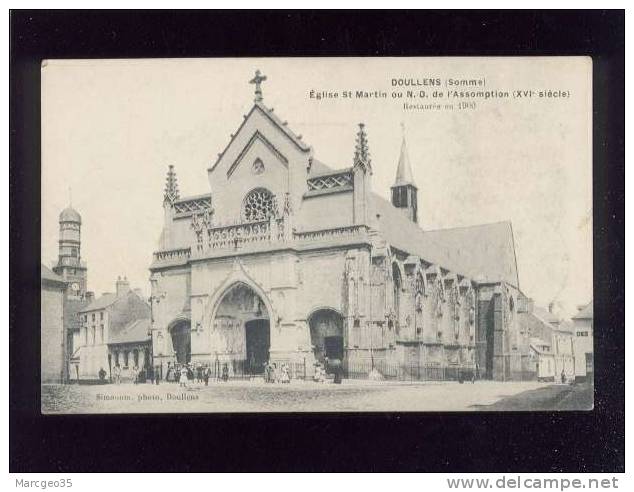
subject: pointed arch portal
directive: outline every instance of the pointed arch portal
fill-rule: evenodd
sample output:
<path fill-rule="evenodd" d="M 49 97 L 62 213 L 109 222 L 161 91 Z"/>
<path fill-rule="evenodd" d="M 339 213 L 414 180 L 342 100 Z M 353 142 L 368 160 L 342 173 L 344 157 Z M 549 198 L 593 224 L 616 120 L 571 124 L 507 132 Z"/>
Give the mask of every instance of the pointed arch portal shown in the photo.
<path fill-rule="evenodd" d="M 340 313 L 332 309 L 325 308 L 314 311 L 309 317 L 309 322 L 311 342 L 316 360 L 323 363 L 326 357 L 330 360 L 335 359 L 344 360 L 343 318 Z"/>
<path fill-rule="evenodd" d="M 215 336 L 214 345 L 219 353 L 227 355 L 236 360 L 243 360 L 248 371 L 252 374 L 263 372 L 265 363 L 270 359 L 270 316 L 265 303 L 262 299 L 251 287 L 244 283 L 238 282 L 225 291 L 217 307 L 213 323 Z"/>

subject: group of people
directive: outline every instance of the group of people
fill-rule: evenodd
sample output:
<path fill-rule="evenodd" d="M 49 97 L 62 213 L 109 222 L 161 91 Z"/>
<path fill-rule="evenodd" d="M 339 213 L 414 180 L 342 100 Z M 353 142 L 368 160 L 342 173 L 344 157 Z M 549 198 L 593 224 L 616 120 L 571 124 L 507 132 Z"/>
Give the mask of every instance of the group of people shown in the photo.
<path fill-rule="evenodd" d="M 112 381 L 116 384 L 120 384 L 123 376 L 130 377 L 135 385 L 142 379 L 145 379 L 145 372 L 136 365 L 130 369 L 125 369 L 125 375 L 124 370 L 117 361 L 112 371 Z M 105 382 L 107 373 L 103 367 L 98 371 L 99 381 Z"/>
<path fill-rule="evenodd" d="M 264 381 L 267 383 L 290 383 L 291 379 L 291 374 L 290 369 L 287 363 L 281 363 L 278 369 L 277 363 L 268 361 L 264 364 Z"/>
<path fill-rule="evenodd" d="M 124 371 L 117 362 L 112 372 L 112 382 L 120 384 L 123 376 L 130 376 L 135 385 L 139 382 L 141 377 L 145 380 L 149 379 L 152 384 L 159 384 L 162 379 L 168 382 L 176 383 L 181 387 L 186 387 L 192 383 L 203 384 L 208 387 L 209 380 L 214 378 L 214 373 L 223 382 L 228 381 L 230 376 L 228 364 L 224 362 L 221 367 L 216 366 L 215 372 L 209 364 L 193 363 L 178 363 L 168 362 L 166 372 L 162 366 L 150 367 L 145 370 L 141 370 L 136 366 L 129 370 Z M 290 365 L 285 362 L 280 363 L 268 361 L 264 363 L 264 382 L 269 383 L 276 383 L 289 384 L 292 378 Z M 340 362 L 334 359 L 329 362 L 327 358 L 323 363 L 316 362 L 314 368 L 313 381 L 323 383 L 327 381 L 329 372 L 334 374 L 334 383 L 341 382 Z M 105 382 L 106 378 L 106 371 L 102 368 L 99 372 L 99 378 Z"/>
<path fill-rule="evenodd" d="M 169 382 L 174 382 L 178 383 L 180 387 L 187 387 L 189 383 L 194 381 L 200 384 L 204 383 L 205 386 L 208 386 L 209 381 L 213 373 L 211 367 L 207 364 L 193 364 L 189 363 L 181 364 L 168 362 L 167 370 L 165 380 Z M 225 368 L 223 368 L 223 377 L 225 372 Z"/>

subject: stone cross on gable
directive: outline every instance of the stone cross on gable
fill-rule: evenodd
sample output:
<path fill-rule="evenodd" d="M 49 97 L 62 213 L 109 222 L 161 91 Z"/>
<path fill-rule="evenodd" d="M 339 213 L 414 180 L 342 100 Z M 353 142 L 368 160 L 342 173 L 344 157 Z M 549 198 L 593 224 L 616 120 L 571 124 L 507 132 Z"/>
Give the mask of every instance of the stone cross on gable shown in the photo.
<path fill-rule="evenodd" d="M 261 86 L 262 82 L 266 81 L 267 77 L 261 74 L 260 70 L 256 70 L 255 75 L 253 79 L 248 82 L 251 84 L 255 84 L 255 101 L 262 101 L 263 97 L 262 96 L 262 91 Z"/>

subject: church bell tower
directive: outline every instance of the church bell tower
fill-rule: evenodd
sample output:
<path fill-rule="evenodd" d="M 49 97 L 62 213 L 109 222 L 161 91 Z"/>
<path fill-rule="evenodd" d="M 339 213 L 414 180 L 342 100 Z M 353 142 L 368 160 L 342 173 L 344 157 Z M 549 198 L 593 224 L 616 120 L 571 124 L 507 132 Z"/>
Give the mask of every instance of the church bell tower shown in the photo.
<path fill-rule="evenodd" d="M 60 213 L 59 220 L 59 251 L 57 264 L 52 270 L 63 278 L 68 283 L 67 292 L 68 298 L 84 298 L 86 294 L 87 284 L 87 270 L 86 265 L 81 259 L 81 216 L 76 210 L 69 206 Z"/>
<path fill-rule="evenodd" d="M 414 182 L 408 154 L 405 136 L 403 132 L 401 149 L 395 181 L 391 189 L 392 192 L 391 201 L 396 208 L 401 209 L 412 222 L 418 223 L 417 194 L 417 188 Z"/>

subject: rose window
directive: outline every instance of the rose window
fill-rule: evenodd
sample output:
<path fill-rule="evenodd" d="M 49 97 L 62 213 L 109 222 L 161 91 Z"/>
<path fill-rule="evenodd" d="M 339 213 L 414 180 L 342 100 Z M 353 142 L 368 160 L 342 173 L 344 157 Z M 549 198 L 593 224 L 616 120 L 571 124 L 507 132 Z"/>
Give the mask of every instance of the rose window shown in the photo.
<path fill-rule="evenodd" d="M 270 191 L 263 189 L 258 189 L 249 193 L 245 199 L 244 204 L 244 217 L 246 221 L 258 221 L 268 219 L 274 212 L 274 196 Z"/>

